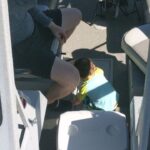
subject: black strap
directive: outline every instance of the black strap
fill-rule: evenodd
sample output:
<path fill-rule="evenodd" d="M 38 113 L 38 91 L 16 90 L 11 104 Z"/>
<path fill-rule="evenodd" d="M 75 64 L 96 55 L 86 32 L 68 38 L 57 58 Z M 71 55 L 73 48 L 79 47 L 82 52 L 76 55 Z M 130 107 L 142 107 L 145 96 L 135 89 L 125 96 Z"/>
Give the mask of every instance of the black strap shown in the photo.
<path fill-rule="evenodd" d="M 98 109 L 90 98 L 89 96 L 86 96 L 84 103 L 84 105 L 85 105 L 92 109 L 97 110 L 104 110 L 100 108 L 99 107 Z"/>

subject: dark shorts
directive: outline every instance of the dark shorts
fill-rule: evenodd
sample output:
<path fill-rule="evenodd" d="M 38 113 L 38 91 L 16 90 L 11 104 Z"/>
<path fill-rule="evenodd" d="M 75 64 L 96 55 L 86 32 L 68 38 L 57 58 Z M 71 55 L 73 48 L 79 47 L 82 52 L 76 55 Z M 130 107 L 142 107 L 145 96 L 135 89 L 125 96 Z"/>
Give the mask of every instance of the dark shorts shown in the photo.
<path fill-rule="evenodd" d="M 51 32 L 50 29 L 47 28 L 42 26 L 36 22 L 35 23 L 35 28 L 33 34 L 29 37 L 23 41 L 13 47 L 13 53 L 14 67 L 17 68 L 23 68 L 30 69 L 32 73 L 32 74 L 40 76 L 46 78 L 50 78 L 50 75 L 53 64 L 56 56 L 53 53 L 50 48 L 51 48 L 52 39 L 54 38 L 54 37 Z M 50 16 L 57 25 L 61 26 L 62 22 L 62 16 L 61 11 L 57 9 L 58 10 L 54 10 L 46 11 L 45 14 L 49 16 Z"/>

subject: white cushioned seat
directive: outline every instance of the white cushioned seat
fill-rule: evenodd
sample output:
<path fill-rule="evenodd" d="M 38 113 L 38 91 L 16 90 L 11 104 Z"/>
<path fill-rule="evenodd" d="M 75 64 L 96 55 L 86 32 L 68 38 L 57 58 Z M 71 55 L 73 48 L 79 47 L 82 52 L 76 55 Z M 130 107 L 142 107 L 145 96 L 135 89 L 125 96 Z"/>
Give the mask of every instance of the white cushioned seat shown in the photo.
<path fill-rule="evenodd" d="M 127 150 L 128 148 L 128 135 L 125 115 L 116 112 L 110 111 L 98 111 L 96 110 L 92 111 L 83 110 L 79 111 L 71 111 L 64 113 L 60 116 L 60 119 L 58 129 L 57 149 L 60 150 L 100 150 L 98 149 L 105 150 Z"/>
<path fill-rule="evenodd" d="M 145 73 L 146 71 L 146 67 L 148 55 L 149 46 L 150 30 L 150 24 L 147 24 L 136 27 L 128 31 L 124 36 L 122 40 L 122 48 L 131 60 Z"/>

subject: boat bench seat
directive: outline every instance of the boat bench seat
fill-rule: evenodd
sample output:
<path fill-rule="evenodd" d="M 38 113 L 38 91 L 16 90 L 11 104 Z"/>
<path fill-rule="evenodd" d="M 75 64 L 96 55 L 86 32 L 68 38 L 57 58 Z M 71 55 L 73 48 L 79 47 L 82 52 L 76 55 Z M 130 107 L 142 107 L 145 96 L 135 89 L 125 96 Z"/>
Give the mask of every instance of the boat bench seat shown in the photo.
<path fill-rule="evenodd" d="M 85 110 L 82 110 L 78 111 L 69 111 L 61 114 L 60 116 L 57 135 L 57 150 L 80 150 L 78 149 L 87 150 L 96 150 L 100 149 L 105 150 L 127 150 L 128 148 L 128 131 L 126 122 L 126 118 L 124 114 L 118 112 L 108 111 L 103 111 L 95 110 L 91 111 Z"/>
<path fill-rule="evenodd" d="M 128 31 L 124 36 L 122 40 L 122 48 L 130 59 L 135 63 L 144 74 L 146 73 L 146 69 L 148 54 L 149 46 L 150 30 L 150 24 L 145 24 L 138 27 L 135 27 Z"/>

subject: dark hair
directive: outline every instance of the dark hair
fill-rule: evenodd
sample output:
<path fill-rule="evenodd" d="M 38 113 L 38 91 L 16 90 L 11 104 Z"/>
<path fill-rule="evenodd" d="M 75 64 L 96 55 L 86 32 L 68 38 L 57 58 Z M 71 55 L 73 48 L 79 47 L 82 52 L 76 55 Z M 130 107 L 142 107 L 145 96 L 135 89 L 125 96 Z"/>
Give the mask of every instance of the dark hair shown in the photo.
<path fill-rule="evenodd" d="M 91 72 L 91 59 L 87 58 L 83 57 L 85 58 L 80 58 L 76 60 L 74 64 L 77 69 L 79 70 L 80 76 L 82 78 L 86 78 Z"/>

